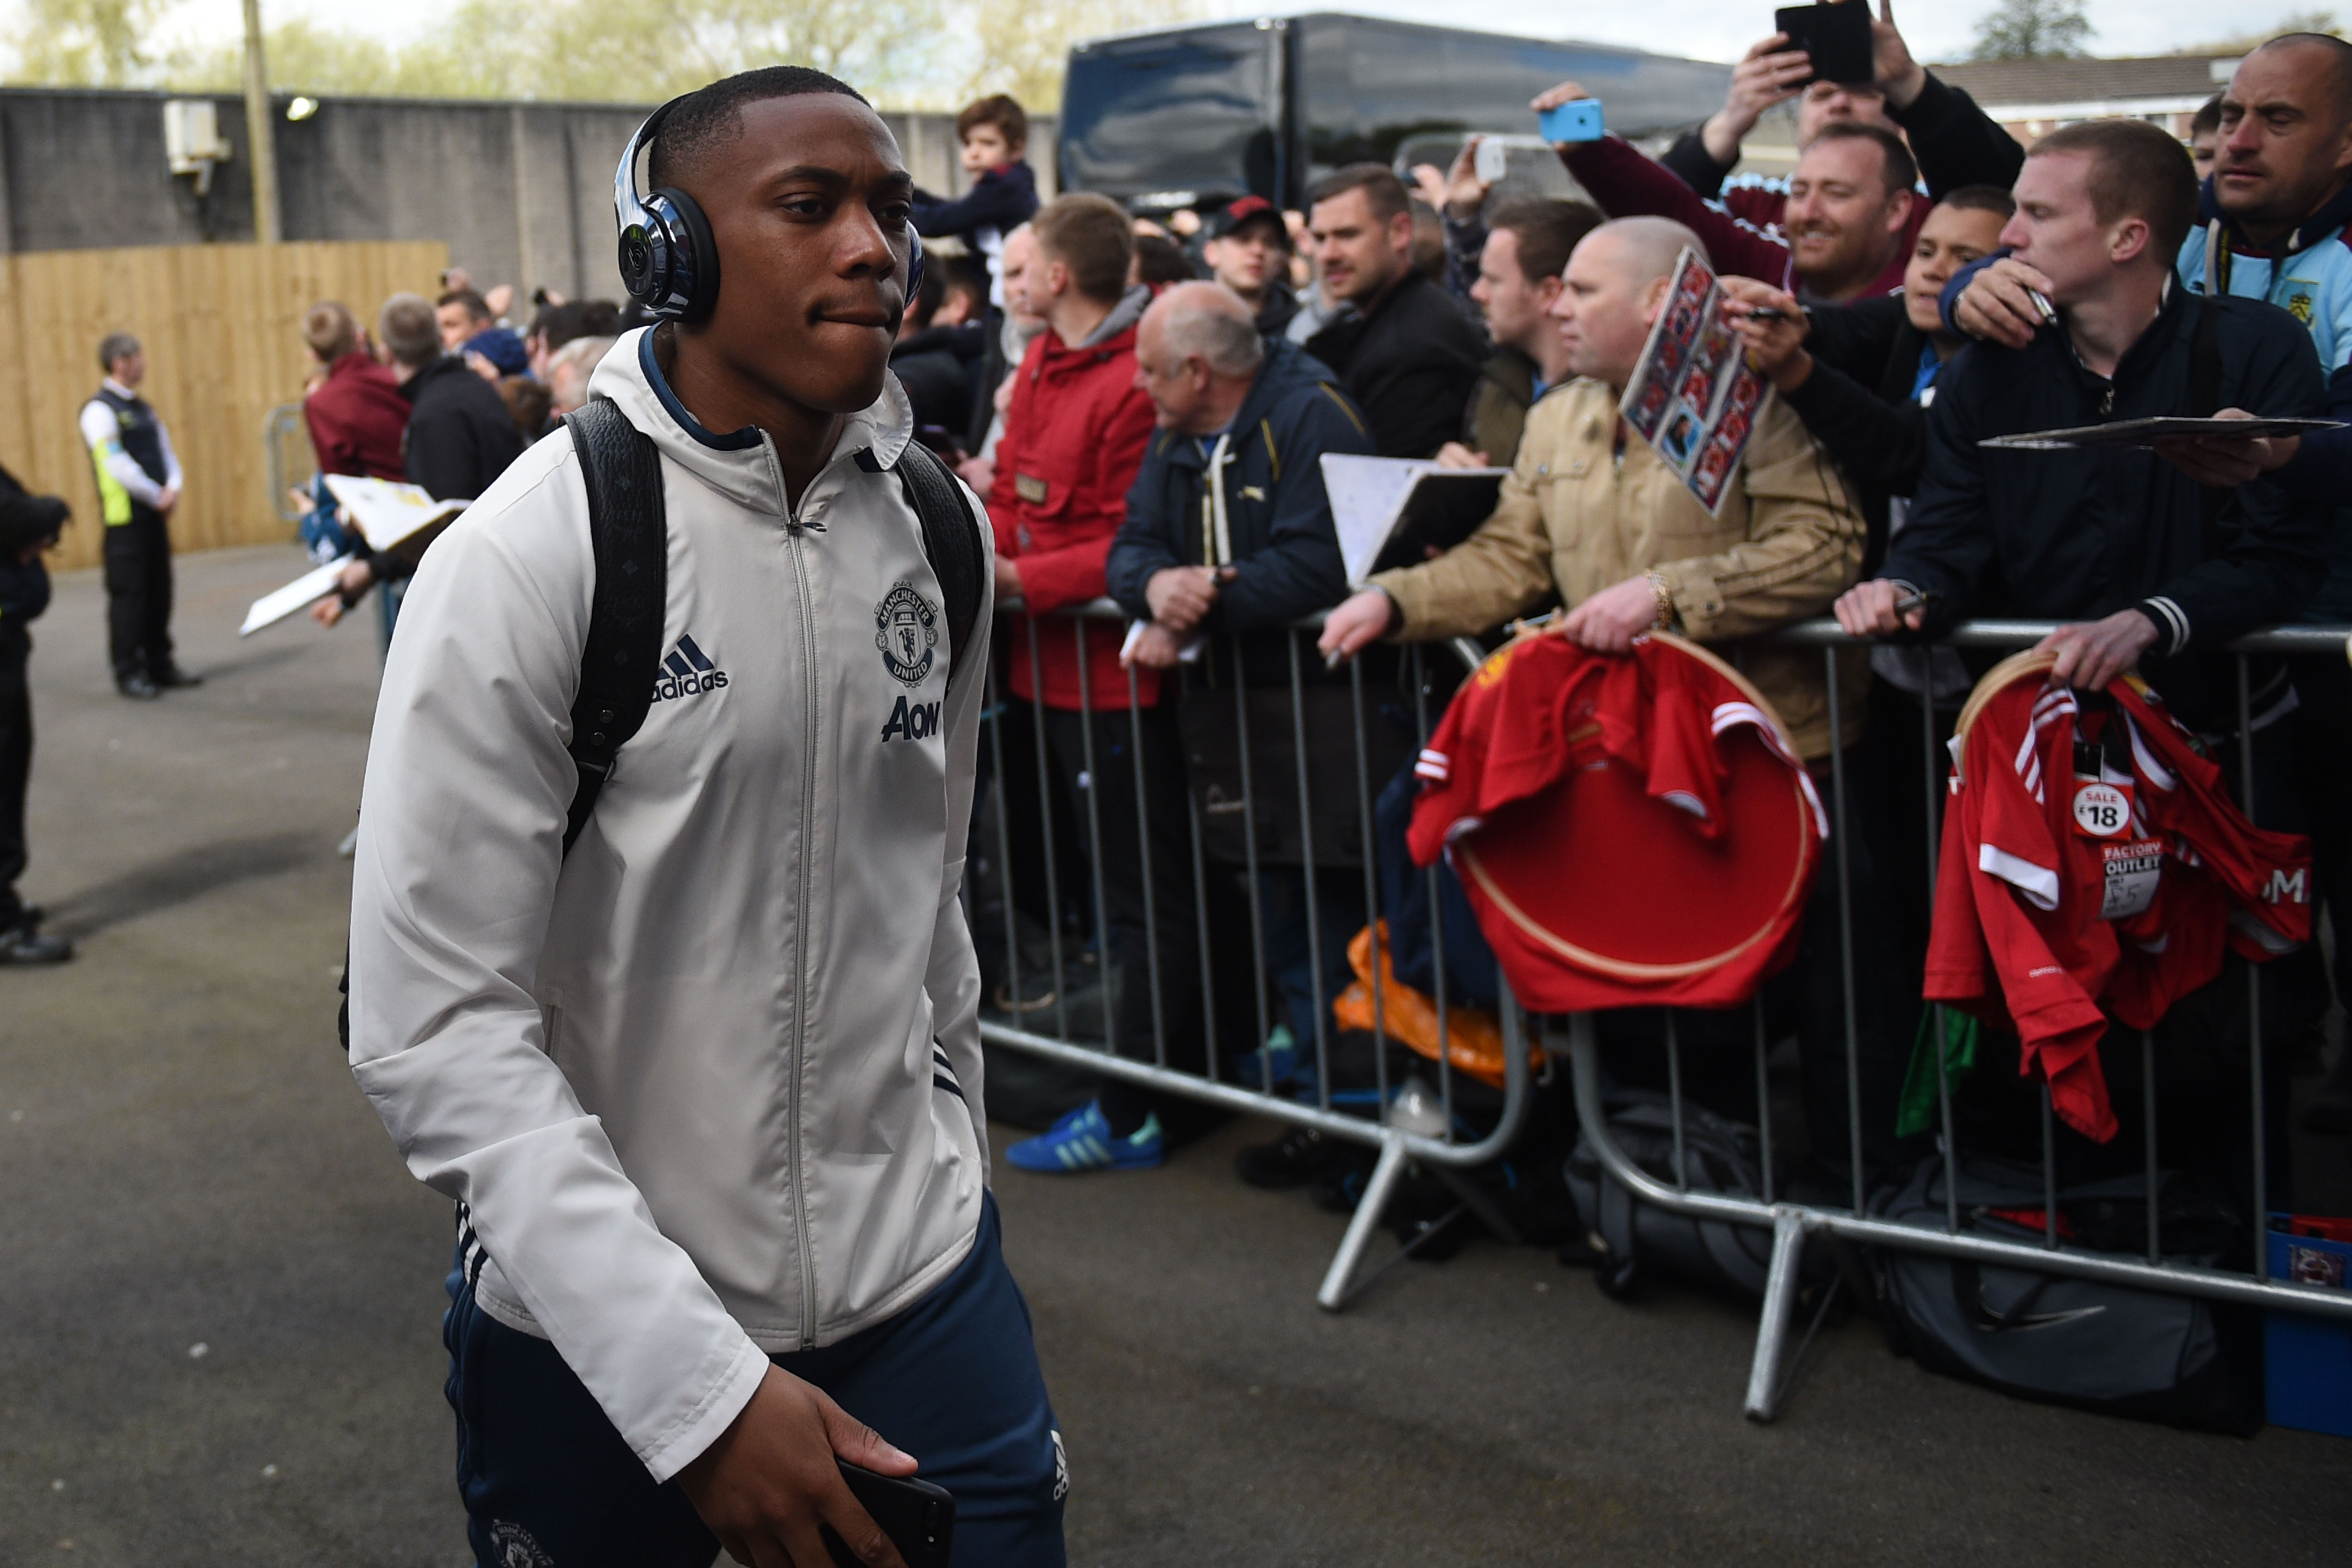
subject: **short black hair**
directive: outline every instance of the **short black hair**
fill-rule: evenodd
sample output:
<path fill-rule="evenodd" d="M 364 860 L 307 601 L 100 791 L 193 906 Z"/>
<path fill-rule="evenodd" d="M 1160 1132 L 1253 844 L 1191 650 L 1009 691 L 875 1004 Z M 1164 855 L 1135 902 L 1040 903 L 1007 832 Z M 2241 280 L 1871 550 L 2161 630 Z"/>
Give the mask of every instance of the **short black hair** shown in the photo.
<path fill-rule="evenodd" d="M 1947 193 L 1937 205 L 1957 210 L 1980 211 L 1998 215 L 2005 220 L 2014 216 L 2016 204 L 2012 193 L 1999 186 L 1987 184 L 1974 184 L 1958 187 Z"/>
<path fill-rule="evenodd" d="M 2190 136 L 2218 132 L 2221 115 L 2222 94 L 2217 92 L 2197 110 L 2191 120 L 2189 130 Z"/>
<path fill-rule="evenodd" d="M 734 141 L 740 132 L 740 111 L 746 104 L 782 98 L 824 93 L 845 96 L 870 109 L 870 102 L 849 85 L 826 73 L 804 67 L 775 66 L 747 71 L 711 83 L 678 102 L 656 132 L 647 174 L 651 188 L 681 187 L 709 156 Z"/>

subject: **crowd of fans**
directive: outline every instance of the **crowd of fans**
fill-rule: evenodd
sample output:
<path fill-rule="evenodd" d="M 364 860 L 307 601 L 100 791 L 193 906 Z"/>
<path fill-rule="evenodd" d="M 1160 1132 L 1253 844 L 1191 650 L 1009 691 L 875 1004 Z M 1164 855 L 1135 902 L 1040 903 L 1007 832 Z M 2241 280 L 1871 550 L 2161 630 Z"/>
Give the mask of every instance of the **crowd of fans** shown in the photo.
<path fill-rule="evenodd" d="M 2343 235 L 2352 161 L 2352 45 L 2294 34 L 2252 51 L 2181 141 L 2142 120 L 2086 121 L 2023 146 L 1876 22 L 1873 82 L 1827 84 L 1776 36 L 1739 62 L 1723 110 L 1655 158 L 1614 136 L 1559 149 L 1585 200 L 1496 199 L 1467 141 L 1451 169 L 1348 165 L 1318 180 L 1297 213 L 1247 195 L 1217 211 L 1137 218 L 1085 194 L 1021 211 L 1034 188 L 996 100 L 967 111 L 967 163 L 994 191 L 954 221 L 990 223 L 987 282 L 949 283 L 901 353 L 963 371 L 966 416 L 935 417 L 995 525 L 1004 689 L 996 807 L 1013 847 L 1001 914 L 1024 940 L 980 942 L 999 1016 L 1028 1021 L 1099 984 L 1098 1032 L 1124 1054 L 1202 1068 L 1297 1093 L 1315 1089 L 1318 1037 L 1335 1092 L 1360 1086 L 1363 1044 L 1328 1011 L 1349 978 L 1346 942 L 1371 920 L 1359 853 L 1354 731 L 1343 661 L 1360 658 L 1373 715 L 1370 752 L 1384 804 L 1409 795 L 1412 700 L 1396 644 L 1497 633 L 1551 607 L 1570 639 L 1608 651 L 1656 626 L 1728 644 L 1825 612 L 1881 645 L 1843 654 L 1748 646 L 1742 659 L 1823 784 L 1843 761 L 1845 877 L 1816 885 L 1799 960 L 1765 997 L 1775 1034 L 1794 1035 L 1811 1174 L 1890 1179 L 1924 1152 L 1896 1136 L 1895 1102 L 1919 1033 L 1928 903 L 1923 721 L 1944 735 L 1988 657 L 1923 646 L 1966 616 L 2054 619 L 2058 678 L 2090 690 L 2137 668 L 2226 760 L 2252 747 L 2258 822 L 2314 835 L 2320 900 L 2352 882 L 2326 793 L 2352 721 L 2341 658 L 2256 661 L 2252 725 L 2240 724 L 2222 644 L 2264 624 L 2352 618 L 2352 522 L 2339 510 L 2343 439 L 2190 441 L 2128 459 L 2053 453 L 2028 485 L 1977 447 L 1986 437 L 2142 414 L 2322 415 L 2347 396 L 2352 321 L 2296 275 L 2352 276 Z M 1773 390 L 1724 502 L 1710 512 L 1615 415 L 1683 251 L 1727 277 L 1726 321 Z M 1326 453 L 1509 468 L 1492 517 L 1436 559 L 1349 583 L 1319 472 Z M 1007 1158 L 1053 1173 L 1151 1166 L 1164 1158 L 1172 1107 L 1108 1084 Z M 2315 946 L 2264 984 L 2266 1153 L 2273 1206 L 2285 1206 L 2288 1076 L 2315 1069 L 2332 984 Z M 2242 1037 L 2166 1087 L 2212 1133 L 2168 1137 L 2167 1158 L 2243 1190 L 2251 1093 Z M 1751 1021 L 1677 1018 L 1694 1096 L 1738 1121 L 1758 1114 Z M 1759 117 L 1793 102 L 1799 157 L 1785 182 L 1732 176 Z M 1342 1156 L 1300 1131 L 1243 1157 L 1245 1179 L 1303 1184 Z M 2038 1132 L 2030 1089 L 1973 1085 L 1970 1127 Z M 1659 1017 L 1606 1020 L 1621 1077 L 1655 1072 Z M 1493 996 L 1492 963 L 1448 952 L 1452 995 Z M 1051 905 L 1065 923 L 1064 973 L 1029 973 Z M 1052 614 L 1107 596 L 1130 619 L 1074 624 Z M 1286 626 L 1320 613 L 1324 626 L 1302 672 Z M 1257 766 L 1245 830 L 1234 752 Z M 1305 704 L 1303 764 L 1291 742 L 1294 681 Z M 1848 1094 L 1860 1096 L 1862 1148 L 1848 1148 Z M 1053 835 L 1059 899 L 1034 852 Z M 2318 1118 L 2352 1089 L 2340 1069 Z M 1565 82 L 1536 108 L 1586 95 Z"/>

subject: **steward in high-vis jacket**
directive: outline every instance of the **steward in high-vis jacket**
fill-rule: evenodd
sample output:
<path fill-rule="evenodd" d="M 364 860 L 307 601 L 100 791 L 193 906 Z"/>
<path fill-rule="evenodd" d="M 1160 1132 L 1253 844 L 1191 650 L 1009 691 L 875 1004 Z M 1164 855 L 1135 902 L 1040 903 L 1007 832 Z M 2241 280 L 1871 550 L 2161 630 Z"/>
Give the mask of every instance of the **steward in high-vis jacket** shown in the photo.
<path fill-rule="evenodd" d="M 80 435 L 91 456 L 105 531 L 103 556 L 109 607 L 109 652 L 117 688 L 127 697 L 150 700 L 164 688 L 199 683 L 175 666 L 169 629 L 174 587 L 166 517 L 176 505 L 183 485 L 183 472 L 163 424 L 137 391 L 147 367 L 137 339 L 115 332 L 100 342 L 100 358 L 107 377 L 78 417 Z"/>

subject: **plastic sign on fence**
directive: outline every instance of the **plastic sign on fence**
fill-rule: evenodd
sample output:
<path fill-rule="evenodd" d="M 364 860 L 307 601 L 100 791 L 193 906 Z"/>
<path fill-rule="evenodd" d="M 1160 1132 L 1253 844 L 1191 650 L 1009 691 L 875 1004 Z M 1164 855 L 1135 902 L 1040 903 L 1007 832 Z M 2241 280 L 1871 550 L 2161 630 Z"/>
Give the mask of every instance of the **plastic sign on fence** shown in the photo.
<path fill-rule="evenodd" d="M 1737 337 L 1722 319 L 1723 292 L 1713 270 L 1686 247 L 1671 280 L 1666 300 L 1621 399 L 1621 415 L 1711 513 L 1718 511 L 1751 436 L 1769 386 L 1747 362 Z"/>

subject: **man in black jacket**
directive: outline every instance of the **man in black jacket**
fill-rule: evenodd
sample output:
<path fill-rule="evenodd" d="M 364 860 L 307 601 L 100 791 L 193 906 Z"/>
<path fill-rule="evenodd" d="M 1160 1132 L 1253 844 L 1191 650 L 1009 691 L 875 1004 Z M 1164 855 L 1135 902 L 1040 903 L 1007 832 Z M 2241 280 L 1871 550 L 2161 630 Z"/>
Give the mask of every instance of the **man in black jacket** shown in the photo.
<path fill-rule="evenodd" d="M 463 358 L 444 352 L 433 305 L 418 294 L 392 295 L 379 313 L 379 336 L 391 357 L 394 374 L 412 407 L 403 443 L 404 476 L 436 500 L 477 500 L 524 449 L 524 439 L 494 385 L 469 369 Z M 344 568 L 338 595 L 342 609 L 356 604 L 376 583 L 401 584 L 415 571 L 413 561 L 363 554 Z M 336 617 L 332 605 L 321 618 L 331 625 Z"/>
<path fill-rule="evenodd" d="M 1848 591 L 1835 608 L 1849 634 L 1881 635 L 1909 627 L 1937 636 L 1968 614 L 2065 619 L 2042 646 L 2058 653 L 2054 679 L 2095 690 L 2138 664 L 2189 723 L 2212 733 L 2236 727 L 2223 675 L 2199 654 L 2265 623 L 2292 618 L 2316 586 L 2326 509 L 2263 480 L 2231 490 L 2207 519 L 2208 493 L 2149 450 L 1983 450 L 1982 439 L 2045 429 L 2236 406 L 2259 415 L 2315 416 L 2324 405 L 2319 365 L 2307 336 L 2289 314 L 2256 300 L 2200 299 L 2172 285 L 2172 260 L 2197 211 L 2198 189 L 2185 149 L 2143 121 L 2083 121 L 2036 142 L 2017 184 L 2018 212 L 2000 238 L 2053 281 L 2057 318 L 2021 349 L 1976 343 L 1942 375 L 1928 418 L 1926 465 L 1907 528 L 1891 547 L 1881 575 Z"/>
<path fill-rule="evenodd" d="M 61 499 L 29 495 L 14 477 L 0 468 L 0 965 L 64 963 L 73 955 L 69 942 L 38 931 L 39 911 L 20 900 L 14 886 L 26 866 L 25 804 L 33 745 L 32 714 L 26 672 L 31 646 L 27 625 L 46 609 L 51 590 L 41 553 L 54 544 L 69 514 Z"/>
<path fill-rule="evenodd" d="M 1327 176 L 1309 190 L 1309 226 L 1327 300 L 1353 306 L 1353 313 L 1317 332 L 1306 344 L 1307 353 L 1332 368 L 1369 424 L 1380 456 L 1427 458 L 1455 435 L 1488 351 L 1478 328 L 1440 284 L 1413 269 L 1413 225 L 1405 186 L 1385 164 L 1349 164 Z"/>

